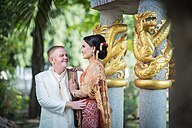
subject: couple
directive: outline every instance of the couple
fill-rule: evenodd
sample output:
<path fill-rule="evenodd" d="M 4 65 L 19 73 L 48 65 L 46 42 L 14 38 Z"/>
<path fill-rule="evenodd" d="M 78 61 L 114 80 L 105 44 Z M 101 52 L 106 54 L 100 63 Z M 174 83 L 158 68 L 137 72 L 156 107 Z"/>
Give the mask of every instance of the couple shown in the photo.
<path fill-rule="evenodd" d="M 78 120 L 78 127 L 83 128 L 111 128 L 112 126 L 110 112 L 110 108 L 108 96 L 108 90 L 106 83 L 106 79 L 103 64 L 97 59 L 104 59 L 107 54 L 107 45 L 105 40 L 103 36 L 99 35 L 92 35 L 83 38 L 82 47 L 82 54 L 84 59 L 88 59 L 89 65 L 85 71 L 81 74 L 80 79 L 80 86 L 78 90 L 77 87 L 75 77 L 71 77 L 68 84 L 68 76 L 66 66 L 67 68 L 68 59 L 66 51 L 63 46 L 54 46 L 48 50 L 48 56 L 49 60 L 52 65 L 53 69 L 48 70 L 40 73 L 35 76 L 36 86 L 36 91 L 37 99 L 41 107 L 40 128 L 74 128 L 74 118 L 73 109 L 78 110 L 77 114 Z M 72 96 L 80 100 L 72 101 Z M 73 68 L 72 70 L 73 72 L 78 70 L 78 68 Z"/>

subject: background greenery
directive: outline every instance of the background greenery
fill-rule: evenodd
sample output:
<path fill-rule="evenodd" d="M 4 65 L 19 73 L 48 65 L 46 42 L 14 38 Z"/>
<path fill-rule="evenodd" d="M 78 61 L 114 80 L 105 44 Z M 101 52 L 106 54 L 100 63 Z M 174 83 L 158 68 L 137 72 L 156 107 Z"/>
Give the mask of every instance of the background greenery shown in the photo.
<path fill-rule="evenodd" d="M 28 67 L 32 68 L 33 64 L 32 59 L 33 54 L 38 54 L 33 52 L 34 42 L 34 38 L 32 35 L 36 26 L 35 19 L 36 19 L 41 6 L 40 5 L 40 1 L 34 0 L 17 0 L 13 1 L 5 0 L 0 1 L 0 70 L 0 115 L 10 119 L 18 120 L 26 117 L 28 112 L 29 103 L 31 99 L 30 95 L 25 95 L 14 87 L 18 86 L 14 84 L 14 80 L 17 79 L 15 72 L 16 67 Z M 57 44 L 61 44 L 65 46 L 68 53 L 69 61 L 69 66 L 81 66 L 85 68 L 88 62 L 83 61 L 81 54 L 81 42 L 83 37 L 92 33 L 92 29 L 94 25 L 100 23 L 99 19 L 100 15 L 98 11 L 91 9 L 89 0 L 76 0 L 72 1 L 64 0 L 53 0 L 50 5 L 51 9 L 49 10 L 48 15 L 44 20 L 39 19 L 39 24 L 41 25 L 45 22 L 45 29 L 44 33 L 42 33 L 43 41 L 43 54 L 45 69 L 49 67 L 49 63 L 47 61 L 47 56 L 46 51 L 52 46 Z M 124 15 L 124 21 L 128 26 L 128 49 L 127 54 L 125 57 L 128 66 L 126 70 L 126 75 L 129 82 L 129 86 L 125 87 L 124 100 L 124 117 L 125 127 L 127 122 L 138 119 L 138 89 L 133 85 L 133 81 L 135 78 L 133 68 L 135 61 L 132 51 L 133 30 L 134 26 L 134 21 L 133 16 Z M 45 20 L 46 18 L 47 22 Z"/>

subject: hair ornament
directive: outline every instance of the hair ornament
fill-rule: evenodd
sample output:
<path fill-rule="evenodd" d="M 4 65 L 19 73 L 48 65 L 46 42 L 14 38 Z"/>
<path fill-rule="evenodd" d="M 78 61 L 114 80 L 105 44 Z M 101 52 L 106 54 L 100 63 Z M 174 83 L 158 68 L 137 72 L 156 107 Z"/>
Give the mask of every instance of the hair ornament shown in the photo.
<path fill-rule="evenodd" d="M 100 51 L 102 51 L 103 43 L 101 43 L 100 46 Z"/>
<path fill-rule="evenodd" d="M 98 59 L 99 50 L 97 50 L 96 53 L 96 59 Z"/>
<path fill-rule="evenodd" d="M 102 51 L 102 48 L 103 46 L 108 47 L 108 44 L 106 42 L 102 42 L 100 45 L 100 51 Z"/>
<path fill-rule="evenodd" d="M 102 43 L 102 44 L 107 47 L 108 47 L 108 44 L 105 42 Z"/>

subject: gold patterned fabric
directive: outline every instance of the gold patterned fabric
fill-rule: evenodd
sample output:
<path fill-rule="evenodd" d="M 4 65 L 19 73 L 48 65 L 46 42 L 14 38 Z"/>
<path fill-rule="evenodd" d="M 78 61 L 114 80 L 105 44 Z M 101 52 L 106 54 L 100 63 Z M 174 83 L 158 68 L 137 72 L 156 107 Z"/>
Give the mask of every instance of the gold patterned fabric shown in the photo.
<path fill-rule="evenodd" d="M 108 95 L 108 88 L 106 82 L 106 78 L 104 68 L 102 64 L 99 60 L 94 60 L 87 68 L 81 76 L 80 81 L 80 90 L 82 90 L 82 92 L 88 95 L 89 99 L 95 99 L 97 103 L 97 106 L 100 112 L 100 127 L 103 128 L 112 128 L 111 116 L 109 100 Z"/>

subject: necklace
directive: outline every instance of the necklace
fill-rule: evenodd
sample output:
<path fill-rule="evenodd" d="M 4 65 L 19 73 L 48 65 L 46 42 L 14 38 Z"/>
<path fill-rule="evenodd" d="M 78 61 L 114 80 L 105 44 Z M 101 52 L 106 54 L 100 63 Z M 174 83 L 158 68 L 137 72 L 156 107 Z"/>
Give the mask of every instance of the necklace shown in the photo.
<path fill-rule="evenodd" d="M 60 90 L 61 88 L 61 82 L 64 77 L 65 73 L 65 71 L 60 75 L 55 72 L 54 71 L 53 69 L 53 74 L 58 84 Z"/>

